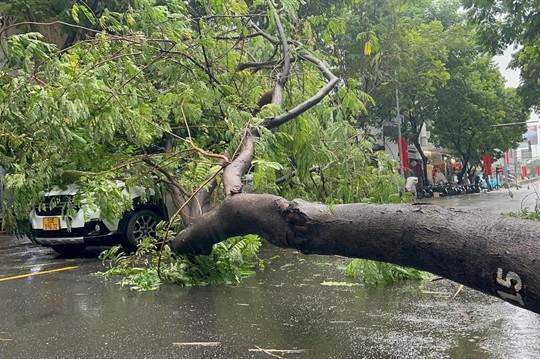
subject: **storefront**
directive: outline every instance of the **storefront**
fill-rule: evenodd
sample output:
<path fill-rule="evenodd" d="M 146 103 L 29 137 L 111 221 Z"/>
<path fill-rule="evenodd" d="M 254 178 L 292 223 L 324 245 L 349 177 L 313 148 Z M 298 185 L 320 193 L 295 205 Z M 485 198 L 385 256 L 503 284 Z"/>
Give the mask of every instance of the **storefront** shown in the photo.
<path fill-rule="evenodd" d="M 436 172 L 442 173 L 446 179 L 450 182 L 457 182 L 457 175 L 461 170 L 462 165 L 460 161 L 455 159 L 454 157 L 446 153 L 439 151 L 425 151 L 424 153 L 428 159 L 428 164 L 427 168 L 428 172 L 428 180 L 432 183 L 435 176 Z"/>

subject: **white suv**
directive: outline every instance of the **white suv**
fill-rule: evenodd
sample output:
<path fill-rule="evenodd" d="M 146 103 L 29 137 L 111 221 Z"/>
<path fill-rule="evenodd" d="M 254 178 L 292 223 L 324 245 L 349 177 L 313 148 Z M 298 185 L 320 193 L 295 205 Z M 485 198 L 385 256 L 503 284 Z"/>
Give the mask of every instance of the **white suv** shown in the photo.
<path fill-rule="evenodd" d="M 64 190 L 57 189 L 47 193 L 43 203 L 33 209 L 30 214 L 30 221 L 32 233 L 32 241 L 38 244 L 50 247 L 60 254 L 68 256 L 76 254 L 88 246 L 116 245 L 121 244 L 124 250 L 128 252 L 136 251 L 137 244 L 142 238 L 155 236 L 155 228 L 157 223 L 162 220 L 169 220 L 176 210 L 169 195 L 155 197 L 155 191 L 151 191 L 150 199 L 143 203 L 140 199 L 144 189 L 137 186 L 130 192 L 133 203 L 133 210 L 125 212 L 121 218 L 117 218 L 110 221 L 101 218 L 99 211 L 87 213 L 81 208 L 74 207 L 75 214 L 67 217 L 65 213 L 68 204 L 72 202 L 77 190 L 76 186 L 72 186 Z"/>

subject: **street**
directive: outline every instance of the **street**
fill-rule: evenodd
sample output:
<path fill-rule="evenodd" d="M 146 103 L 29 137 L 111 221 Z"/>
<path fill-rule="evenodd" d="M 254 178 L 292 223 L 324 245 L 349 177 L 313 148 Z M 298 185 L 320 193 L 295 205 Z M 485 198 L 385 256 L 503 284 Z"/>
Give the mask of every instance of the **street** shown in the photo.
<path fill-rule="evenodd" d="M 467 288 L 454 298 L 458 285 L 448 280 L 405 282 L 382 288 L 371 288 L 344 276 L 343 270 L 350 259 L 327 256 L 306 256 L 293 251 L 264 246 L 260 257 L 267 258 L 278 255 L 263 271 L 235 286 L 182 287 L 166 285 L 154 292 L 139 292 L 120 287 L 114 280 L 108 281 L 93 274 L 106 269 L 97 259 L 99 250 L 88 251 L 83 258 L 64 259 L 48 248 L 34 246 L 30 241 L 0 234 L 0 358 L 21 359 L 58 358 L 322 358 L 502 358 L 536 358 L 540 352 L 540 316 Z M 444 207 L 500 212 L 518 211 L 523 204 L 534 205 L 534 185 L 516 190 L 512 199 L 504 189 L 494 192 L 426 200 Z"/>
<path fill-rule="evenodd" d="M 483 191 L 481 193 L 468 195 L 458 195 L 436 198 L 432 198 L 419 200 L 419 202 L 425 202 L 432 203 L 447 208 L 457 208 L 467 210 L 478 210 L 493 213 L 519 212 L 521 209 L 526 208 L 533 211 L 535 207 L 540 201 L 540 181 L 533 181 L 535 182 L 522 183 L 520 188 L 513 187 L 506 189 L 503 188 L 489 192 Z"/>

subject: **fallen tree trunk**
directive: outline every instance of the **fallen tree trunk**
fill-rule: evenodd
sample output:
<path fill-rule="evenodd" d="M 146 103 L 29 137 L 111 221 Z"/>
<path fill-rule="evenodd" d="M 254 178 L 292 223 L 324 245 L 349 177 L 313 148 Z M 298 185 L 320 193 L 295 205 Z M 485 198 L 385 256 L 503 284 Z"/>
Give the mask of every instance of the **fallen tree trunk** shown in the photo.
<path fill-rule="evenodd" d="M 364 204 L 351 204 L 330 206 L 298 200 L 290 201 L 276 196 L 260 194 L 238 194 L 227 199 L 219 206 L 177 235 L 170 245 L 173 250 L 179 253 L 209 253 L 213 244 L 234 236 L 250 234 L 258 234 L 276 246 L 293 248 L 307 254 L 339 255 L 354 258 L 362 258 L 393 263 L 431 272 L 485 293 L 498 297 L 520 307 L 540 314 L 540 279 L 538 275 L 540 252 L 540 222 L 477 212 L 446 209 L 433 205 L 421 204 L 386 205 Z"/>

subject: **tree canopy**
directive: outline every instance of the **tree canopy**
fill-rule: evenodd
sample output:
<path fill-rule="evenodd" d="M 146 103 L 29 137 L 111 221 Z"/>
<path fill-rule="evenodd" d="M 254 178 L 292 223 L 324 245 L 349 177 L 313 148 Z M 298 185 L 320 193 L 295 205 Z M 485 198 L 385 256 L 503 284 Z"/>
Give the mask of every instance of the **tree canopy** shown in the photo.
<path fill-rule="evenodd" d="M 462 36 L 455 36 L 450 46 L 449 58 L 446 65 L 450 74 L 448 83 L 436 89 L 437 109 L 429 126 L 433 142 L 449 150 L 462 160 L 463 167 L 459 176 L 463 177 L 467 170 L 471 175 L 480 162 L 483 154 L 488 154 L 496 158 L 502 157 L 504 152 L 512 148 L 516 148 L 522 140 L 522 135 L 526 130 L 525 122 L 529 117 L 528 112 L 513 88 L 504 88 L 504 79 L 489 57 L 478 50 L 478 46 L 473 40 L 474 33 L 467 27 L 462 28 L 456 27 L 453 31 L 453 36 L 460 32 Z"/>

